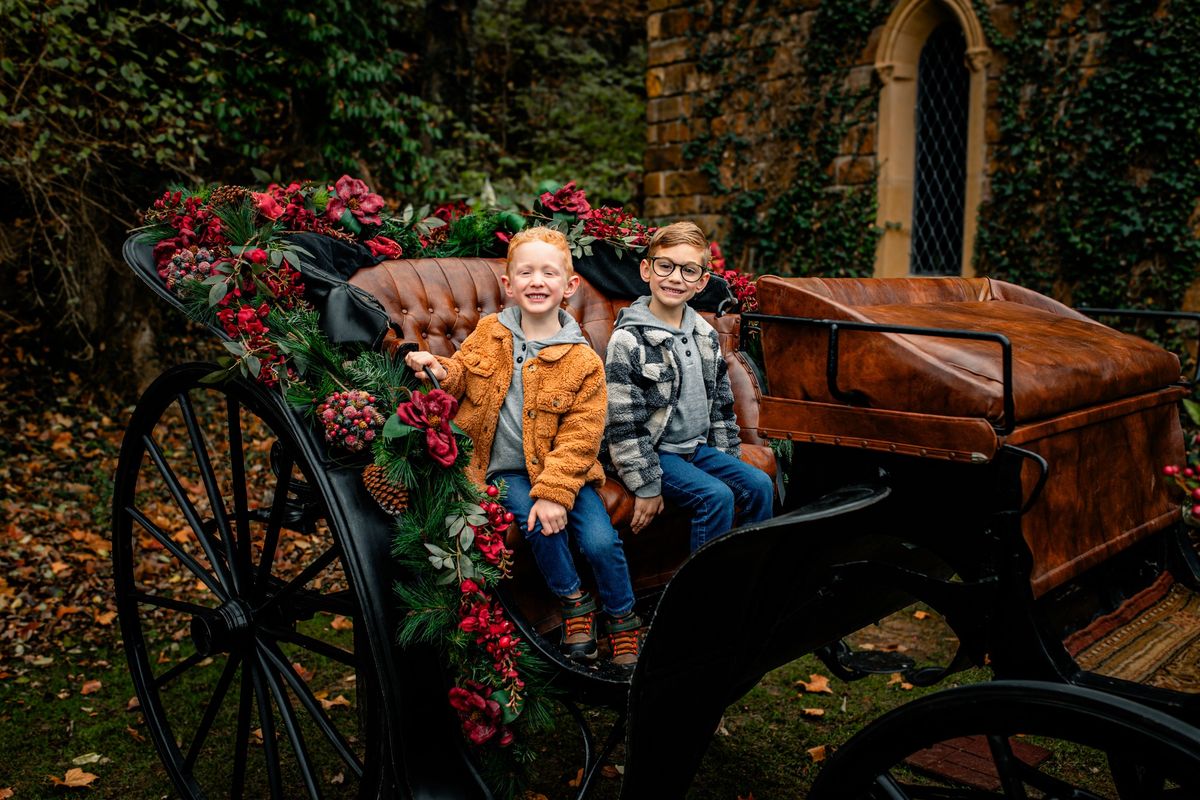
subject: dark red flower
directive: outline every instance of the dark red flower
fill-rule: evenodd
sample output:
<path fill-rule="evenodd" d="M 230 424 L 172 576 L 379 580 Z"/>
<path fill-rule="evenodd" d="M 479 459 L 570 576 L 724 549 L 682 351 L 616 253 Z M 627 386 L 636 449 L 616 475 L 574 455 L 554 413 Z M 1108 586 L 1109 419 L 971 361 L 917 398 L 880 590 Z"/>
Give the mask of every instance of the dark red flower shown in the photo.
<path fill-rule="evenodd" d="M 364 243 L 370 250 L 373 256 L 381 256 L 394 259 L 403 257 L 403 251 L 399 244 L 387 237 L 381 236 L 377 236 L 373 238 L 365 241 Z"/>
<path fill-rule="evenodd" d="M 347 209 L 361 222 L 366 224 L 381 225 L 383 220 L 377 214 L 384 206 L 383 198 L 371 192 L 364 181 L 344 175 L 334 185 L 335 194 L 330 198 L 326 208 L 326 217 L 334 222 L 339 219 Z"/>
<path fill-rule="evenodd" d="M 542 206 L 550 212 L 563 211 L 579 215 L 589 211 L 591 207 L 586 198 L 585 191 L 576 189 L 575 181 L 570 181 L 554 193 L 544 192 L 539 199 Z"/>
<path fill-rule="evenodd" d="M 284 212 L 284 210 L 275 197 L 268 193 L 261 193 L 251 192 L 255 209 L 264 217 L 271 220 L 277 220 Z"/>
<path fill-rule="evenodd" d="M 415 428 L 424 429 L 426 436 L 426 449 L 432 459 L 441 466 L 448 467 L 454 463 L 458 454 L 457 442 L 450 424 L 458 409 L 458 401 L 451 395 L 440 389 L 433 389 L 428 393 L 414 392 L 410 401 L 400 404 L 396 413 L 402 422 Z"/>

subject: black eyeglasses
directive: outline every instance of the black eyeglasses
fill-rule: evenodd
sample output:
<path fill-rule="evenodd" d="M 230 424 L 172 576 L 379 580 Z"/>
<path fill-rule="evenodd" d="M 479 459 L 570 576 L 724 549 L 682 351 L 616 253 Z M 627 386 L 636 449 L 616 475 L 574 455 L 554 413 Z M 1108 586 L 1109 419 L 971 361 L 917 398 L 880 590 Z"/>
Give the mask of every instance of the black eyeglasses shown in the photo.
<path fill-rule="evenodd" d="M 682 278 L 685 282 L 694 283 L 700 280 L 705 273 L 705 268 L 693 262 L 678 264 L 667 258 L 653 258 L 650 263 L 655 274 L 661 277 L 670 277 L 678 267 Z"/>

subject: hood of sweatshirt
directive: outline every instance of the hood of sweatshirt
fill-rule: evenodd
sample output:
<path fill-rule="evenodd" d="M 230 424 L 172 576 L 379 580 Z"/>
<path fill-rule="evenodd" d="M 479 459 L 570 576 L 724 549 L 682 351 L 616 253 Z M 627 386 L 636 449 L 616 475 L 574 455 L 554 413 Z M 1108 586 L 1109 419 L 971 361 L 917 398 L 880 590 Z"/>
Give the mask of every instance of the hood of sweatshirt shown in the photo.
<path fill-rule="evenodd" d="M 689 306 L 685 306 L 680 328 L 676 328 L 656 317 L 649 309 L 649 297 L 645 296 L 638 299 L 619 313 L 614 325 L 614 329 L 620 328 L 641 327 L 650 330 L 660 331 L 672 335 L 694 331 L 699 318 L 696 312 Z M 650 339 L 657 339 L 656 344 L 665 341 L 666 336 L 660 337 L 651 336 Z"/>
<path fill-rule="evenodd" d="M 521 327 L 521 309 L 516 306 L 511 306 L 502 310 L 498 316 L 498 321 L 514 335 L 514 348 L 518 348 L 522 344 L 527 344 L 532 356 L 545 347 L 562 344 L 588 344 L 576 320 L 560 308 L 558 318 L 561 325 L 561 329 L 548 339 L 533 341 L 529 341 Z"/>

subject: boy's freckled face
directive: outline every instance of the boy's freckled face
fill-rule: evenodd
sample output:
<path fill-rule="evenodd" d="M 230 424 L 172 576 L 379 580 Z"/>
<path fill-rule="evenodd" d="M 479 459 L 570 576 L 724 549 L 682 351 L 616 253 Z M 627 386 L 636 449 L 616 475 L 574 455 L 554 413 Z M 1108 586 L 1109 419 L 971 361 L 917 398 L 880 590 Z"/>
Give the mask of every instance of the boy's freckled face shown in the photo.
<path fill-rule="evenodd" d="M 709 279 L 707 270 L 697 282 L 688 282 L 684 280 L 681 270 L 677 268 L 666 276 L 660 276 L 651 266 L 651 259 L 642 259 L 640 267 L 641 276 L 649 285 L 652 298 L 665 309 L 674 310 L 685 304 L 705 287 Z M 679 266 L 690 263 L 703 266 L 706 262 L 706 250 L 687 244 L 681 244 L 657 250 L 654 254 L 653 260 L 663 259 Z"/>
<path fill-rule="evenodd" d="M 512 253 L 512 258 L 502 279 L 507 295 L 514 300 L 524 313 L 535 315 L 544 315 L 557 312 L 564 298 L 572 296 L 579 284 L 580 278 L 568 269 L 565 254 L 558 248 L 545 242 L 533 240 L 522 244 Z"/>

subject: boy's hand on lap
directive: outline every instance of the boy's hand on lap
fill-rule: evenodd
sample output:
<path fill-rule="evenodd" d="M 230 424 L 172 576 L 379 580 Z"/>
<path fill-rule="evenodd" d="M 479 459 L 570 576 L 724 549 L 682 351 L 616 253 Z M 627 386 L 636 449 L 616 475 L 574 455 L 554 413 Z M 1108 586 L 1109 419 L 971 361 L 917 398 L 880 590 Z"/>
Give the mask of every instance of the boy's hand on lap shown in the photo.
<path fill-rule="evenodd" d="M 650 497 L 635 497 L 631 526 L 633 533 L 638 533 L 652 521 L 664 508 L 664 502 L 661 495 Z"/>
<path fill-rule="evenodd" d="M 426 370 L 440 381 L 445 379 L 448 375 L 447 371 L 440 363 L 434 355 L 428 351 L 413 350 L 406 354 L 405 363 L 413 372 L 418 379 L 426 379 Z"/>
<path fill-rule="evenodd" d="M 526 525 L 527 530 L 532 530 L 535 524 L 540 522 L 542 535 L 549 536 L 560 532 L 565 528 L 567 519 L 567 509 L 563 505 L 543 498 L 536 500 L 530 512 Z"/>

